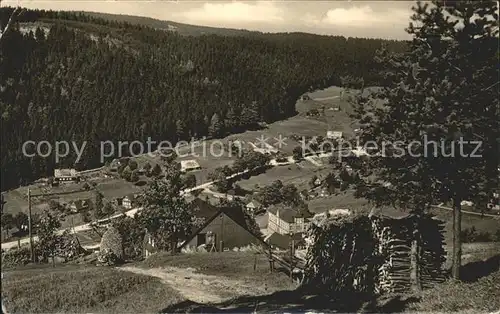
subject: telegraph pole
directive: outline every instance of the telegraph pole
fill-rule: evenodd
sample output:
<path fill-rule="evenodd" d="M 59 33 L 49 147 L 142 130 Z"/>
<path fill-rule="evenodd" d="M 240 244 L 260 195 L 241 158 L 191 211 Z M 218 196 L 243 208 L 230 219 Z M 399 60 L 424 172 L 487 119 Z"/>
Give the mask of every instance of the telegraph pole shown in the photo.
<path fill-rule="evenodd" d="M 0 208 L 0 213 L 4 214 L 3 213 L 4 204 L 7 202 L 5 200 L 4 202 L 4 197 L 5 196 L 1 195 Z"/>
<path fill-rule="evenodd" d="M 32 220 L 31 201 L 31 192 L 29 187 L 28 189 L 28 224 L 29 236 L 30 254 L 31 262 L 34 263 L 35 261 L 34 250 L 33 246 L 32 229 Z"/>

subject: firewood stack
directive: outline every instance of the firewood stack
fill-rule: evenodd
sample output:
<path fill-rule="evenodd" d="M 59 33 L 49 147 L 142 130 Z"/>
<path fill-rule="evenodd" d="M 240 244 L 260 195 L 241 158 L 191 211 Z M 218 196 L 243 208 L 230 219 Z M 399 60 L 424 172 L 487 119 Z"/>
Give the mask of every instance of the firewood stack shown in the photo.
<path fill-rule="evenodd" d="M 378 253 L 381 257 L 381 265 L 378 269 L 378 278 L 376 286 L 376 292 L 381 293 L 398 293 L 410 290 L 411 286 L 410 274 L 411 270 L 411 235 L 409 229 L 404 221 L 374 217 L 372 217 L 372 225 L 378 248 Z"/>
<path fill-rule="evenodd" d="M 336 216 L 327 218 L 318 224 L 313 223 L 309 230 L 309 236 L 315 240 L 309 247 L 306 258 L 305 275 L 303 283 L 312 289 L 316 288 L 323 292 L 373 292 L 373 266 L 371 265 L 374 247 L 369 218 L 365 216 L 358 217 L 352 216 Z"/>
<path fill-rule="evenodd" d="M 424 289 L 432 287 L 437 283 L 445 282 L 445 274 L 443 270 L 443 266 L 446 259 L 446 253 L 444 249 L 444 224 L 442 221 L 435 219 L 430 215 L 425 217 L 420 221 L 421 239 L 421 244 L 422 250 L 419 261 L 420 271 L 420 279 L 422 286 Z"/>
<path fill-rule="evenodd" d="M 327 217 L 318 222 L 312 223 L 308 235 L 311 241 L 307 251 L 307 259 L 303 284 L 315 287 L 323 292 L 367 292 L 380 294 L 387 293 L 405 293 L 414 289 L 427 288 L 444 280 L 444 274 L 442 268 L 445 258 L 445 252 L 443 246 L 443 223 L 428 216 L 419 216 L 409 215 L 399 218 L 380 216 L 347 215 L 343 216 Z"/>

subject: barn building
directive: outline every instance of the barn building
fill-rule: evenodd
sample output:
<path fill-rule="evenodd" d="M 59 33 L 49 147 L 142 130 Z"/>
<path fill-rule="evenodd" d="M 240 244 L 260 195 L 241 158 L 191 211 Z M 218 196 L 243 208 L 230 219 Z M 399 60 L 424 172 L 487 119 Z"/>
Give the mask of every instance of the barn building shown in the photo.
<path fill-rule="evenodd" d="M 199 218 L 203 218 L 205 221 L 201 226 L 192 232 L 185 242 L 181 245 L 179 249 L 199 249 L 207 251 L 221 251 L 251 245 L 265 245 L 265 243 L 260 237 L 250 230 L 245 218 L 243 211 L 233 208 L 218 208 L 198 198 L 189 203 L 195 208 L 195 215 Z"/>

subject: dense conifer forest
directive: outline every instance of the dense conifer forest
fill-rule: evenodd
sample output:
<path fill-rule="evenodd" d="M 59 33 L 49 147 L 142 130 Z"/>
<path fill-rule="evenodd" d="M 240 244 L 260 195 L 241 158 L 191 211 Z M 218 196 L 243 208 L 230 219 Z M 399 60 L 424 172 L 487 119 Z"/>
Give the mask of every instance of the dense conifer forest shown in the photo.
<path fill-rule="evenodd" d="M 304 92 L 332 85 L 340 85 L 340 77 L 347 75 L 364 79 L 365 85 L 378 85 L 382 80 L 374 59 L 376 50 L 383 45 L 394 51 L 403 51 L 407 47 L 405 42 L 325 36 L 300 33 L 266 34 L 251 32 L 243 36 L 224 36 L 212 34 L 197 36 L 184 36 L 178 33 L 125 22 L 107 20 L 79 13 L 27 10 L 4 38 L 0 46 L 0 105 L 2 132 L 1 143 L 1 185 L 3 190 L 27 183 L 40 177 L 51 176 L 55 167 L 74 166 L 79 170 L 99 166 L 99 140 L 145 141 L 149 137 L 156 141 L 165 140 L 175 141 L 206 136 L 216 137 L 253 127 L 260 121 L 271 122 L 295 115 L 295 100 Z M 54 158 L 24 157 L 21 148 L 26 140 L 41 141 L 88 141 L 82 161 L 74 165 L 75 155 L 70 155 L 56 166 Z M 0 23 L 5 25 L 12 9 L 3 7 L 0 11 Z"/>

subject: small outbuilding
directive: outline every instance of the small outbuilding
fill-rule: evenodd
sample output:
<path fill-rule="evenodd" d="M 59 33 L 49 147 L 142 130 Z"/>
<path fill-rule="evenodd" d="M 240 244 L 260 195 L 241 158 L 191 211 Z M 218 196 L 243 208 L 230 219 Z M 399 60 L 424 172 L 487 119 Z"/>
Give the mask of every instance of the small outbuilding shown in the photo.
<path fill-rule="evenodd" d="M 193 159 L 191 160 L 184 160 L 180 161 L 181 167 L 181 172 L 186 172 L 196 170 L 200 170 L 201 168 L 201 167 L 197 161 Z"/>

